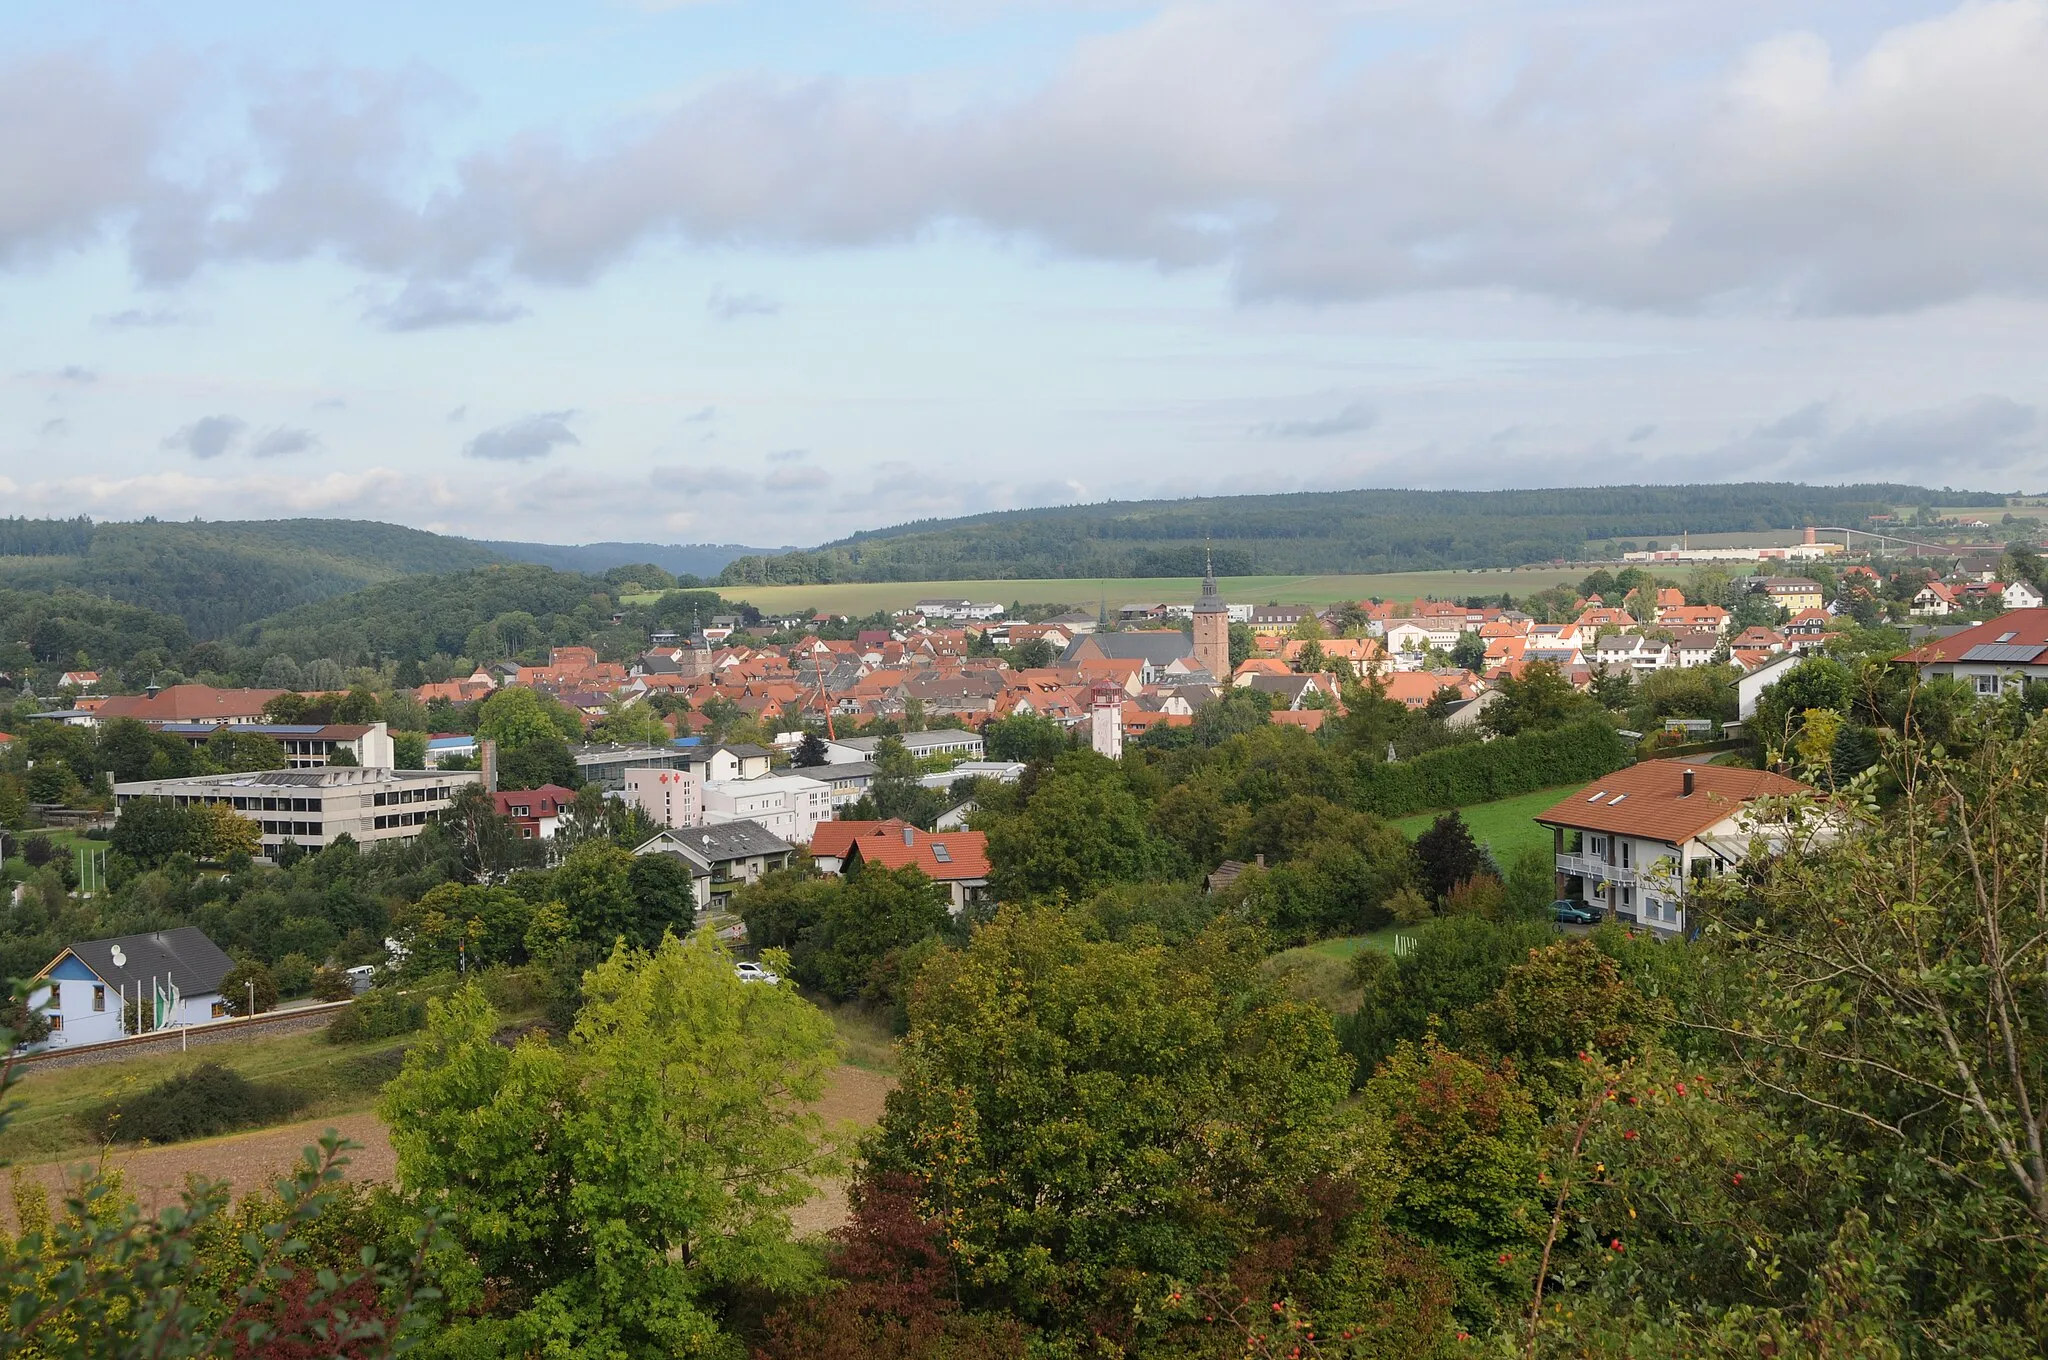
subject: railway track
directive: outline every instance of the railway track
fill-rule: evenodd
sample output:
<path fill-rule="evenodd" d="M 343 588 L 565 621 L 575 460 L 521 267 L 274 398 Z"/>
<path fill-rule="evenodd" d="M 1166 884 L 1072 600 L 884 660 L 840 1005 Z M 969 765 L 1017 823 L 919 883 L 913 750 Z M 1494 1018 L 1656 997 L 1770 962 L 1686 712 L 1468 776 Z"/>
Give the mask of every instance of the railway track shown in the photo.
<path fill-rule="evenodd" d="M 98 1043 L 47 1049 L 13 1058 L 15 1073 L 119 1060 L 139 1055 L 235 1042 L 253 1035 L 269 1036 L 322 1027 L 351 1002 L 337 1001 L 263 1013 L 252 1017 L 225 1019 L 198 1026 L 184 1026 Z"/>

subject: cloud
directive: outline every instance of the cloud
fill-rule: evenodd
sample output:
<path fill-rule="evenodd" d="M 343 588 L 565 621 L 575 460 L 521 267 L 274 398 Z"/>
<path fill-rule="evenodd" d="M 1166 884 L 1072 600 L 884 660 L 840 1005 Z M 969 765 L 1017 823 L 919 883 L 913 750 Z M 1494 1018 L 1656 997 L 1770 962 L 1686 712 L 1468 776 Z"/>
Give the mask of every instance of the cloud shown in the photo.
<path fill-rule="evenodd" d="M 650 484 L 658 490 L 682 492 L 693 495 L 735 495 L 751 491 L 755 485 L 754 479 L 721 464 L 702 463 L 661 464 L 650 470 Z"/>
<path fill-rule="evenodd" d="M 771 470 L 763 480 L 763 486 L 767 491 L 785 493 L 815 493 L 828 487 L 832 481 L 831 475 L 824 469 L 800 463 L 785 463 Z"/>
<path fill-rule="evenodd" d="M 706 308 L 714 318 L 723 321 L 731 321 L 752 316 L 772 316 L 780 313 L 782 306 L 779 300 L 765 294 L 748 292 L 732 293 L 719 284 L 707 298 Z"/>
<path fill-rule="evenodd" d="M 227 452 L 247 428 L 246 422 L 232 415 L 221 414 L 202 417 L 161 440 L 161 447 L 167 450 L 181 450 L 198 459 L 204 460 L 216 458 Z"/>
<path fill-rule="evenodd" d="M 191 324 L 196 318 L 192 313 L 179 309 L 164 307 L 149 308 L 132 308 L 113 313 L 96 316 L 93 321 L 100 326 L 118 329 L 140 329 L 159 328 Z"/>
<path fill-rule="evenodd" d="M 251 456 L 258 458 L 270 458 L 306 452 L 319 448 L 322 441 L 312 432 L 303 428 L 273 427 L 258 437 L 251 450 Z"/>
<path fill-rule="evenodd" d="M 80 384 L 89 384 L 97 382 L 98 374 L 94 371 L 75 364 L 64 367 L 53 375 L 62 381 Z"/>
<path fill-rule="evenodd" d="M 684 417 L 684 423 L 692 424 L 712 422 L 716 416 L 716 408 L 711 406 L 705 406 Z"/>
<path fill-rule="evenodd" d="M 504 325 L 531 314 L 527 307 L 501 299 L 497 286 L 481 280 L 447 284 L 421 279 L 409 280 L 395 296 L 366 310 L 364 316 L 389 331 L 404 332 L 460 325 Z"/>
<path fill-rule="evenodd" d="M 109 217 L 156 197 L 161 187 L 150 167 L 175 119 L 185 83 L 193 73 L 158 62 L 118 69 L 86 51 L 71 50 L 25 55 L 0 65 L 0 185 L 0 264 L 12 264 L 56 250 L 75 248 L 97 237 Z"/>
<path fill-rule="evenodd" d="M 64 436 L 70 431 L 70 420 L 60 417 L 46 420 L 39 429 L 39 436 L 43 438 L 56 438 Z"/>
<path fill-rule="evenodd" d="M 808 450 L 799 448 L 770 451 L 766 456 L 771 463 L 784 463 L 802 460 L 808 457 Z"/>
<path fill-rule="evenodd" d="M 468 407 L 466 403 L 452 408 L 447 414 L 446 419 L 451 423 L 459 423 L 467 419 Z"/>
<path fill-rule="evenodd" d="M 1759 428 L 1757 434 L 1768 439 L 1799 439 L 1816 437 L 1824 432 L 1828 423 L 1828 404 L 1823 401 L 1815 401 Z"/>
<path fill-rule="evenodd" d="M 1370 405 L 1362 402 L 1352 402 L 1328 416 L 1300 420 L 1267 423 L 1252 427 L 1250 433 L 1259 437 L 1290 439 L 1320 439 L 1364 431 L 1376 423 L 1377 413 Z"/>
<path fill-rule="evenodd" d="M 1647 440 L 1656 433 L 1657 427 L 1654 423 L 1640 425 L 1629 432 L 1626 438 L 1626 442 L 1637 443 Z"/>
<path fill-rule="evenodd" d="M 463 449 L 466 456 L 483 460 L 523 462 L 546 457 L 561 445 L 579 445 L 581 441 L 568 427 L 567 421 L 576 413 L 567 410 L 532 414 L 486 430 L 471 439 Z"/>

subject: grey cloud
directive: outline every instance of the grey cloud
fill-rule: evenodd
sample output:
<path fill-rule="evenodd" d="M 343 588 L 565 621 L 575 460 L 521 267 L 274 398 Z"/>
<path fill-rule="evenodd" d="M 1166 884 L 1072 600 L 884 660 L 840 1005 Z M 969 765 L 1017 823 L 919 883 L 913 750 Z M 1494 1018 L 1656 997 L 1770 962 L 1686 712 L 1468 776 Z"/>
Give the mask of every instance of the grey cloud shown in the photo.
<path fill-rule="evenodd" d="M 658 490 L 681 492 L 694 495 L 721 494 L 736 494 L 752 490 L 756 484 L 752 478 L 722 465 L 705 463 L 659 465 L 650 471 L 650 482 Z"/>
<path fill-rule="evenodd" d="M 770 451 L 767 456 L 769 462 L 780 463 L 798 461 L 808 457 L 808 450 L 799 448 Z"/>
<path fill-rule="evenodd" d="M 1825 432 L 1828 422 L 1828 404 L 1823 401 L 1814 401 L 1776 420 L 1761 426 L 1757 432 L 1762 438 L 1787 440 L 1818 437 Z"/>
<path fill-rule="evenodd" d="M 150 308 L 133 308 L 94 317 L 95 324 L 116 329 L 138 329 L 159 328 L 189 324 L 196 319 L 192 313 L 179 309 L 164 307 Z"/>
<path fill-rule="evenodd" d="M 830 474 L 823 469 L 799 463 L 786 463 L 773 469 L 763 480 L 764 488 L 772 492 L 795 493 L 813 493 L 825 489 L 832 481 Z"/>
<path fill-rule="evenodd" d="M 67 419 L 59 417 L 46 420 L 40 428 L 39 433 L 40 437 L 47 438 L 61 437 L 69 432 L 70 423 Z"/>
<path fill-rule="evenodd" d="M 1965 466 L 1981 473 L 2038 453 L 2040 439 L 2027 439 L 2042 428 L 2039 410 L 2002 396 L 1982 395 L 1941 407 L 1858 421 L 1827 440 L 1816 456 L 1816 473 L 1914 472 L 1925 482 L 1957 480 L 1954 469 Z"/>
<path fill-rule="evenodd" d="M 403 332 L 461 325 L 504 325 L 531 314 L 525 306 L 504 300 L 494 285 L 478 281 L 448 284 L 413 278 L 394 297 L 367 309 L 364 315 L 388 331 Z"/>
<path fill-rule="evenodd" d="M 168 450 L 181 450 L 200 460 L 216 458 L 225 453 L 240 437 L 247 428 L 246 422 L 232 415 L 221 414 L 202 417 L 161 440 L 161 446 Z"/>
<path fill-rule="evenodd" d="M 1644 424 L 1633 429 L 1626 437 L 1626 441 L 1630 443 L 1637 443 L 1645 441 L 1655 434 L 1658 427 L 1654 424 Z"/>
<path fill-rule="evenodd" d="M 1687 31 L 1656 6 L 1608 42 L 1563 42 L 1545 17 L 1509 13 L 1484 31 L 1499 60 L 1479 63 L 1455 34 L 1435 46 L 1358 44 L 1355 6 L 1222 0 L 1171 7 L 1079 42 L 1071 59 L 1033 90 L 976 95 L 934 117 L 921 84 L 894 79 L 730 79 L 573 142 L 543 130 L 442 156 L 428 114 L 449 92 L 422 72 L 295 71 L 258 86 L 247 111 L 248 153 L 212 147 L 222 168 L 192 183 L 168 183 L 151 172 L 166 107 L 205 74 L 195 66 L 150 85 L 75 53 L 0 65 L 0 262 L 90 241 L 107 221 L 133 219 L 127 245 L 145 278 L 173 279 L 215 259 L 285 260 L 324 252 L 408 284 L 371 319 L 397 327 L 509 319 L 511 305 L 457 282 L 484 268 L 537 279 L 585 280 L 653 239 L 820 248 L 895 243 L 956 222 L 1069 255 L 1163 266 L 1222 265 L 1242 298 L 1344 299 L 1443 289 L 1510 289 L 1612 306 L 1687 311 L 1712 303 L 1853 313 L 1916 308 L 1976 294 L 2048 294 L 2041 167 L 2025 150 L 2048 135 L 2048 5 L 2032 0 L 1969 4 L 1836 52 L 1797 31 L 1757 41 L 1733 60 L 1668 61 Z M 755 315 L 768 299 L 717 291 L 713 315 Z"/>
<path fill-rule="evenodd" d="M 714 420 L 716 415 L 716 408 L 711 406 L 705 406 L 685 417 L 683 423 L 708 423 Z"/>
<path fill-rule="evenodd" d="M 532 414 L 481 432 L 467 443 L 464 450 L 466 456 L 491 461 L 527 461 L 546 457 L 561 445 L 578 445 L 582 441 L 568 428 L 567 421 L 575 414 L 572 410 Z"/>
<path fill-rule="evenodd" d="M 765 294 L 749 292 L 729 292 L 721 285 L 714 289 L 707 299 L 706 308 L 715 319 L 729 321 L 752 316 L 770 316 L 778 314 L 782 308 L 780 301 Z"/>
<path fill-rule="evenodd" d="M 1371 427 L 1377 419 L 1377 413 L 1370 405 L 1362 402 L 1352 402 L 1328 416 L 1292 421 L 1273 422 L 1254 426 L 1250 432 L 1255 436 L 1288 439 L 1319 439 L 1363 431 Z"/>
<path fill-rule="evenodd" d="M 447 414 L 446 419 L 451 423 L 459 423 L 466 419 L 468 412 L 467 404 L 461 404 L 451 409 Z"/>
<path fill-rule="evenodd" d="M 97 381 L 98 374 L 94 371 L 75 364 L 64 367 L 53 375 L 62 381 L 81 384 L 89 384 Z"/>
<path fill-rule="evenodd" d="M 258 437 L 251 450 L 251 455 L 258 458 L 270 458 L 306 452 L 320 447 L 320 439 L 312 432 L 303 428 L 276 427 L 266 431 Z"/>

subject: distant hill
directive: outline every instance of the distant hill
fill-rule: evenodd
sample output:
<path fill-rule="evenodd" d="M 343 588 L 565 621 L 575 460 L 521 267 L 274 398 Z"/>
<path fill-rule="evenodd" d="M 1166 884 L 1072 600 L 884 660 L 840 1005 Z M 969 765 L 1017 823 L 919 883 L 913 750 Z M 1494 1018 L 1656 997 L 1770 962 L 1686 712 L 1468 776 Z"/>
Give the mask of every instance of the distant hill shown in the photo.
<path fill-rule="evenodd" d="M 793 551 L 792 547 L 764 548 L 725 544 L 671 544 L 604 542 L 581 545 L 560 545 L 507 541 L 474 540 L 477 545 L 508 559 L 549 566 L 558 570 L 599 575 L 614 567 L 651 563 L 679 576 L 713 580 L 731 562 L 742 557 L 776 555 Z"/>
<path fill-rule="evenodd" d="M 0 587 L 47 592 L 64 588 L 182 618 L 196 638 L 219 638 L 254 620 L 303 603 L 332 597 L 405 575 L 457 571 L 504 560 L 490 550 L 469 541 L 378 522 L 316 519 L 235 522 L 109 522 L 0 519 Z"/>
<path fill-rule="evenodd" d="M 1589 540 L 1672 538 L 1683 532 L 1757 532 L 1813 525 L 1859 525 L 1866 516 L 1904 505 L 2003 506 L 2005 496 L 1887 484 L 1811 486 L 1791 482 L 1473 492 L 1373 490 L 1128 502 L 998 512 L 945 521 L 921 521 L 863 533 L 809 551 L 742 557 L 725 566 L 719 582 L 730 585 L 976 579 L 1182 576 L 1200 573 L 1205 544 L 1212 545 L 1218 571 L 1227 575 L 1368 573 L 1509 566 L 1585 557 Z"/>

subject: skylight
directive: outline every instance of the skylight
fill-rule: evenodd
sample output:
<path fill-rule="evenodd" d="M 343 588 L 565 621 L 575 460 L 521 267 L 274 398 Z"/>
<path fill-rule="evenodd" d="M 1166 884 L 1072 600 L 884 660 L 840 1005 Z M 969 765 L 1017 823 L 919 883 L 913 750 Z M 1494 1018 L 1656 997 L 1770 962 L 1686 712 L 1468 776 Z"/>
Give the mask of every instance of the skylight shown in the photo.
<path fill-rule="evenodd" d="M 1590 803 L 1595 803 L 1599 802 L 1606 796 L 1604 789 L 1596 792 L 1586 800 Z"/>
<path fill-rule="evenodd" d="M 934 842 L 932 848 L 934 859 L 940 863 L 951 863 L 952 859 L 949 848 L 942 843 Z"/>
<path fill-rule="evenodd" d="M 2004 643 L 2012 641 L 2018 634 L 2014 631 L 2008 631 L 1998 635 L 1997 642 Z"/>
<path fill-rule="evenodd" d="M 1628 794 L 1622 793 L 1617 795 L 1610 801 L 1609 806 L 1614 806 L 1625 800 Z"/>

